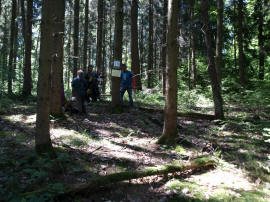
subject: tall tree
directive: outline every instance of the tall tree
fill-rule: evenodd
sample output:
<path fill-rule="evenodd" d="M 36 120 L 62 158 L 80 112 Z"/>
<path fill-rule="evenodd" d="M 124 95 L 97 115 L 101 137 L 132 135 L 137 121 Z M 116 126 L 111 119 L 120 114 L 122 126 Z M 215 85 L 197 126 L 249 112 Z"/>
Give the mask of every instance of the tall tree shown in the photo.
<path fill-rule="evenodd" d="M 142 90 L 141 78 L 140 71 L 140 62 L 138 44 L 138 1 L 136 0 L 132 0 L 131 9 L 131 69 L 132 71 L 135 75 L 136 86 L 138 90 Z"/>
<path fill-rule="evenodd" d="M 148 71 L 147 76 L 148 74 L 147 83 L 147 87 L 149 88 L 153 88 L 153 0 L 149 0 L 149 28 L 148 45 Z"/>
<path fill-rule="evenodd" d="M 115 15 L 115 22 L 114 41 L 114 61 L 120 61 L 121 64 L 122 60 L 122 56 L 123 36 L 123 0 L 117 0 L 116 4 Z M 112 76 L 112 107 L 115 107 L 120 105 L 120 77 L 118 77 Z"/>
<path fill-rule="evenodd" d="M 259 51 L 258 49 L 259 55 L 259 78 L 260 80 L 264 80 L 264 65 L 265 55 L 264 44 L 265 38 L 263 34 L 264 26 L 264 15 L 263 11 L 264 7 L 263 2 L 265 1 L 261 0 L 256 2 L 256 10 L 255 10 L 258 14 L 257 13 L 258 17 L 257 21 L 258 27 L 258 41 Z"/>
<path fill-rule="evenodd" d="M 14 56 L 14 49 L 15 31 L 15 24 L 17 12 L 17 0 L 12 0 L 12 14 L 10 28 L 11 32 L 10 33 L 10 47 L 9 60 L 9 64 L 8 81 L 8 93 L 11 94 L 12 94 L 12 79 L 14 71 L 14 66 L 13 62 Z"/>
<path fill-rule="evenodd" d="M 25 34 L 24 32 L 25 40 L 24 38 L 25 44 L 25 54 L 24 73 L 24 74 L 23 93 L 23 95 L 27 96 L 31 95 L 32 85 L 31 65 L 31 60 L 32 42 L 32 32 L 33 14 L 33 0 L 28 0 L 27 3 L 27 15 L 25 23 Z"/>
<path fill-rule="evenodd" d="M 202 0 L 201 2 L 202 16 L 204 25 L 203 28 L 205 36 L 205 40 L 206 44 L 208 59 L 208 72 L 211 82 L 212 92 L 215 110 L 215 116 L 220 119 L 224 119 L 223 106 L 223 102 L 221 94 L 221 88 L 217 79 L 217 75 L 215 65 L 214 55 L 212 41 L 212 37 L 211 39 L 212 34 L 209 23 L 209 18 L 208 11 L 209 9 L 208 0 Z"/>
<path fill-rule="evenodd" d="M 245 73 L 244 60 L 243 43 L 243 0 L 238 0 L 238 43 L 239 57 L 238 61 L 239 67 L 239 76 L 241 85 L 245 86 L 246 77 Z"/>
<path fill-rule="evenodd" d="M 103 14 L 103 32 L 102 49 L 102 59 L 103 63 L 101 71 L 103 75 L 102 89 L 102 93 L 105 94 L 106 89 L 107 77 L 107 71 L 106 66 L 107 62 L 106 58 L 107 58 L 106 52 L 106 48 L 107 40 L 106 42 L 107 34 L 107 4 L 105 0 L 103 8 L 104 9 Z"/>
<path fill-rule="evenodd" d="M 197 69 L 196 68 L 195 51 L 195 33 L 194 16 L 194 8 L 195 0 L 191 0 L 191 31 L 190 29 L 191 33 L 190 35 L 191 39 L 190 38 L 191 42 L 191 75 L 192 87 L 195 88 L 196 86 Z"/>
<path fill-rule="evenodd" d="M 167 45 L 167 52 L 166 85 L 166 103 L 164 111 L 164 124 L 162 136 L 159 139 L 158 143 L 172 143 L 177 137 L 177 132 L 178 134 L 177 127 L 177 77 L 178 59 L 179 51 L 177 37 L 178 39 L 178 28 L 179 8 L 179 4 L 178 0 L 169 0 L 168 5 L 168 22 Z"/>
<path fill-rule="evenodd" d="M 97 44 L 96 51 L 97 51 L 96 64 L 97 68 L 100 72 L 103 68 L 102 53 L 103 31 L 103 25 L 104 17 L 103 13 L 104 9 L 104 1 L 102 0 L 98 0 L 98 16 L 97 33 Z"/>
<path fill-rule="evenodd" d="M 1 83 L 2 87 L 1 90 L 1 94 L 3 93 L 5 89 L 4 84 L 5 79 L 7 70 L 7 61 L 8 51 L 7 53 L 8 47 L 8 24 L 7 15 L 5 12 L 4 16 L 4 20 L 3 33 L 3 42 L 2 49 L 1 54 L 2 52 L 2 59 L 1 57 L 2 63 L 2 70 L 1 68 L 2 72 L 1 72 L 2 74 Z"/>
<path fill-rule="evenodd" d="M 54 11 L 52 17 L 53 18 L 52 25 L 53 43 L 52 52 L 51 74 L 51 84 L 50 107 L 50 113 L 55 116 L 59 116 L 62 115 L 62 110 L 63 88 L 62 83 L 63 85 L 63 53 L 64 39 L 65 23 L 64 19 L 65 15 L 65 0 L 58 0 L 58 3 L 55 4 Z"/>
<path fill-rule="evenodd" d="M 0 18 L 2 14 L 2 0 L 0 0 Z"/>
<path fill-rule="evenodd" d="M 58 12 L 63 13 L 59 10 L 55 9 L 61 7 L 57 5 L 63 4 L 64 0 L 43 0 L 42 13 L 41 33 L 40 54 L 40 60 L 38 81 L 37 98 L 37 115 L 36 126 L 35 147 L 37 153 L 46 153 L 52 151 L 52 145 L 50 137 L 49 112 L 50 114 L 50 91 L 51 83 L 50 79 L 51 67 L 54 62 L 54 56 L 50 53 L 54 52 L 54 27 L 55 22 L 53 16 L 59 15 Z"/>
<path fill-rule="evenodd" d="M 168 4 L 168 0 L 163 0 L 163 15 L 162 32 L 162 42 L 161 59 L 162 77 L 162 90 L 164 96 L 166 93 L 166 60 L 167 42 L 167 16 Z"/>
<path fill-rule="evenodd" d="M 73 77 L 75 78 L 77 74 L 79 58 L 79 18 L 80 4 L 80 0 L 75 0 L 74 9 L 74 25 L 73 42 L 73 61 Z"/>
<path fill-rule="evenodd" d="M 72 52 L 71 47 L 72 35 L 71 37 L 72 33 L 72 11 L 73 5 L 71 0 L 69 3 L 69 10 L 68 27 L 68 34 L 67 32 L 68 38 L 67 45 L 66 45 L 68 61 L 67 62 L 68 64 L 66 72 L 66 81 L 68 89 L 70 89 L 70 75 L 72 64 Z"/>
<path fill-rule="evenodd" d="M 217 18 L 217 29 L 216 46 L 216 66 L 217 79 L 219 83 L 220 87 L 221 85 L 221 81 L 222 73 L 221 75 L 222 69 L 222 64 L 223 66 L 222 57 L 223 39 L 223 10 L 224 4 L 223 0 L 217 0 L 218 17 Z"/>
<path fill-rule="evenodd" d="M 85 3 L 85 15 L 84 32 L 84 42 L 83 46 L 84 44 L 83 57 L 83 66 L 85 72 L 87 69 L 87 61 L 88 53 L 87 55 L 88 49 L 88 32 L 89 16 L 89 0 L 86 0 Z"/>

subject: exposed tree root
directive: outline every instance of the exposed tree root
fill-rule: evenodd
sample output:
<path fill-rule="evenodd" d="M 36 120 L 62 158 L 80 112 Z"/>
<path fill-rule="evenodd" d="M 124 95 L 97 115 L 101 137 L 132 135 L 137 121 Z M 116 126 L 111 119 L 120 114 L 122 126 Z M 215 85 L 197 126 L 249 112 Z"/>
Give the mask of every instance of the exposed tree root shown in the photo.
<path fill-rule="evenodd" d="M 86 183 L 74 184 L 68 185 L 64 187 L 63 194 L 73 194 L 86 192 L 87 193 L 95 191 L 99 188 L 110 184 L 128 180 L 140 178 L 149 176 L 158 175 L 165 175 L 171 173 L 179 172 L 183 172 L 189 170 L 196 170 L 200 168 L 216 166 L 216 162 L 212 157 L 208 156 L 202 156 L 204 157 L 197 158 L 192 161 L 188 163 L 168 165 L 169 166 L 164 166 L 160 168 L 150 168 L 139 171 L 129 171 L 118 173 L 111 174 L 106 176 L 100 176 L 92 178 Z M 34 194 L 40 194 L 50 192 L 50 188 L 48 187 L 42 189 L 31 192 L 25 193 L 21 195 L 23 197 Z"/>
<path fill-rule="evenodd" d="M 187 112 L 185 113 L 179 112 L 178 111 L 177 116 L 184 117 L 186 117 L 195 119 L 210 120 L 210 121 L 213 120 L 217 119 L 215 115 L 204 114 L 193 112 Z M 163 113 L 165 111 L 160 109 L 155 109 L 140 107 L 137 108 L 140 110 L 142 110 L 150 113 L 157 112 Z"/>

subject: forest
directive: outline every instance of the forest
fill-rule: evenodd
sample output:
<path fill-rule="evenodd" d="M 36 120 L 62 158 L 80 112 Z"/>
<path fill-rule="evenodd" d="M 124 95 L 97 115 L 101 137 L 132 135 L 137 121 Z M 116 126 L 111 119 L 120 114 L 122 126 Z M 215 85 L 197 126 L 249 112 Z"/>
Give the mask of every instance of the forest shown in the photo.
<path fill-rule="evenodd" d="M 0 0 L 0 201 L 77 201 L 136 202 L 155 201 L 159 202 L 174 201 L 270 201 L 270 27 L 270 1 L 266 0 Z"/>

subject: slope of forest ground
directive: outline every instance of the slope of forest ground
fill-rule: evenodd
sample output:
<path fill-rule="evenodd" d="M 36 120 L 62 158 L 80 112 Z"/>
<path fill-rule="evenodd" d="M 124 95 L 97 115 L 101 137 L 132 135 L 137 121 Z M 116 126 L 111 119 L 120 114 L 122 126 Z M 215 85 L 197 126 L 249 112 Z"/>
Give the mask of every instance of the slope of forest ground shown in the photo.
<path fill-rule="evenodd" d="M 239 92 L 225 95 L 225 109 L 226 121 L 211 120 L 206 116 L 193 116 L 183 113 L 178 116 L 179 139 L 174 146 L 157 145 L 156 141 L 162 132 L 163 119 L 162 108 L 163 98 L 155 92 L 149 92 L 139 93 L 135 98 L 135 108 L 125 107 L 121 113 L 111 113 L 110 103 L 105 101 L 91 104 L 87 108 L 88 115 L 68 114 L 62 119 L 51 118 L 51 138 L 58 157 L 54 159 L 37 156 L 34 152 L 34 145 L 36 106 L 34 100 L 23 100 L 6 98 L 1 99 L 0 114 L 0 201 L 22 200 L 27 201 L 157 201 L 220 201 L 270 201 L 270 104 L 269 85 L 264 86 L 260 84 L 252 90 Z M 57 193 L 62 193 L 64 184 L 71 184 L 87 182 L 96 176 L 102 176 L 123 171 L 140 170 L 146 168 L 170 164 L 175 161 L 186 162 L 205 154 L 214 156 L 217 162 L 217 167 L 184 172 L 166 176 L 152 176 L 105 186 L 76 195 L 65 195 L 60 198 L 52 198 Z M 204 114 L 213 114 L 211 104 L 208 100 L 209 94 L 200 95 L 193 91 L 179 97 L 179 111 L 191 111 Z M 32 192 L 47 187 L 47 191 L 40 194 Z"/>

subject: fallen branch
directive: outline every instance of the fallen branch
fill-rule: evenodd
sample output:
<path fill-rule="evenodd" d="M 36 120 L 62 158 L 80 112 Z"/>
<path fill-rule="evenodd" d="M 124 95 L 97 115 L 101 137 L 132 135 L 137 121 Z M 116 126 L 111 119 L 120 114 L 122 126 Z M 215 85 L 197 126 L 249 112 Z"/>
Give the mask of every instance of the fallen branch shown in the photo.
<path fill-rule="evenodd" d="M 139 171 L 129 171 L 111 174 L 106 176 L 100 176 L 92 178 L 86 183 L 73 184 L 65 186 L 63 192 L 65 194 L 72 194 L 86 192 L 88 193 L 92 191 L 96 190 L 100 187 L 119 182 L 128 180 L 141 178 L 149 176 L 158 175 L 166 175 L 170 173 L 183 172 L 189 170 L 195 170 L 200 168 L 217 166 L 215 161 L 212 157 L 206 156 L 202 156 L 204 157 L 197 158 L 192 161 L 188 163 L 179 164 L 171 165 L 164 166 L 160 168 L 149 168 Z M 47 192 L 50 192 L 49 188 L 43 188 L 35 191 L 22 194 L 21 196 L 24 197 L 31 194 L 39 194 Z"/>

